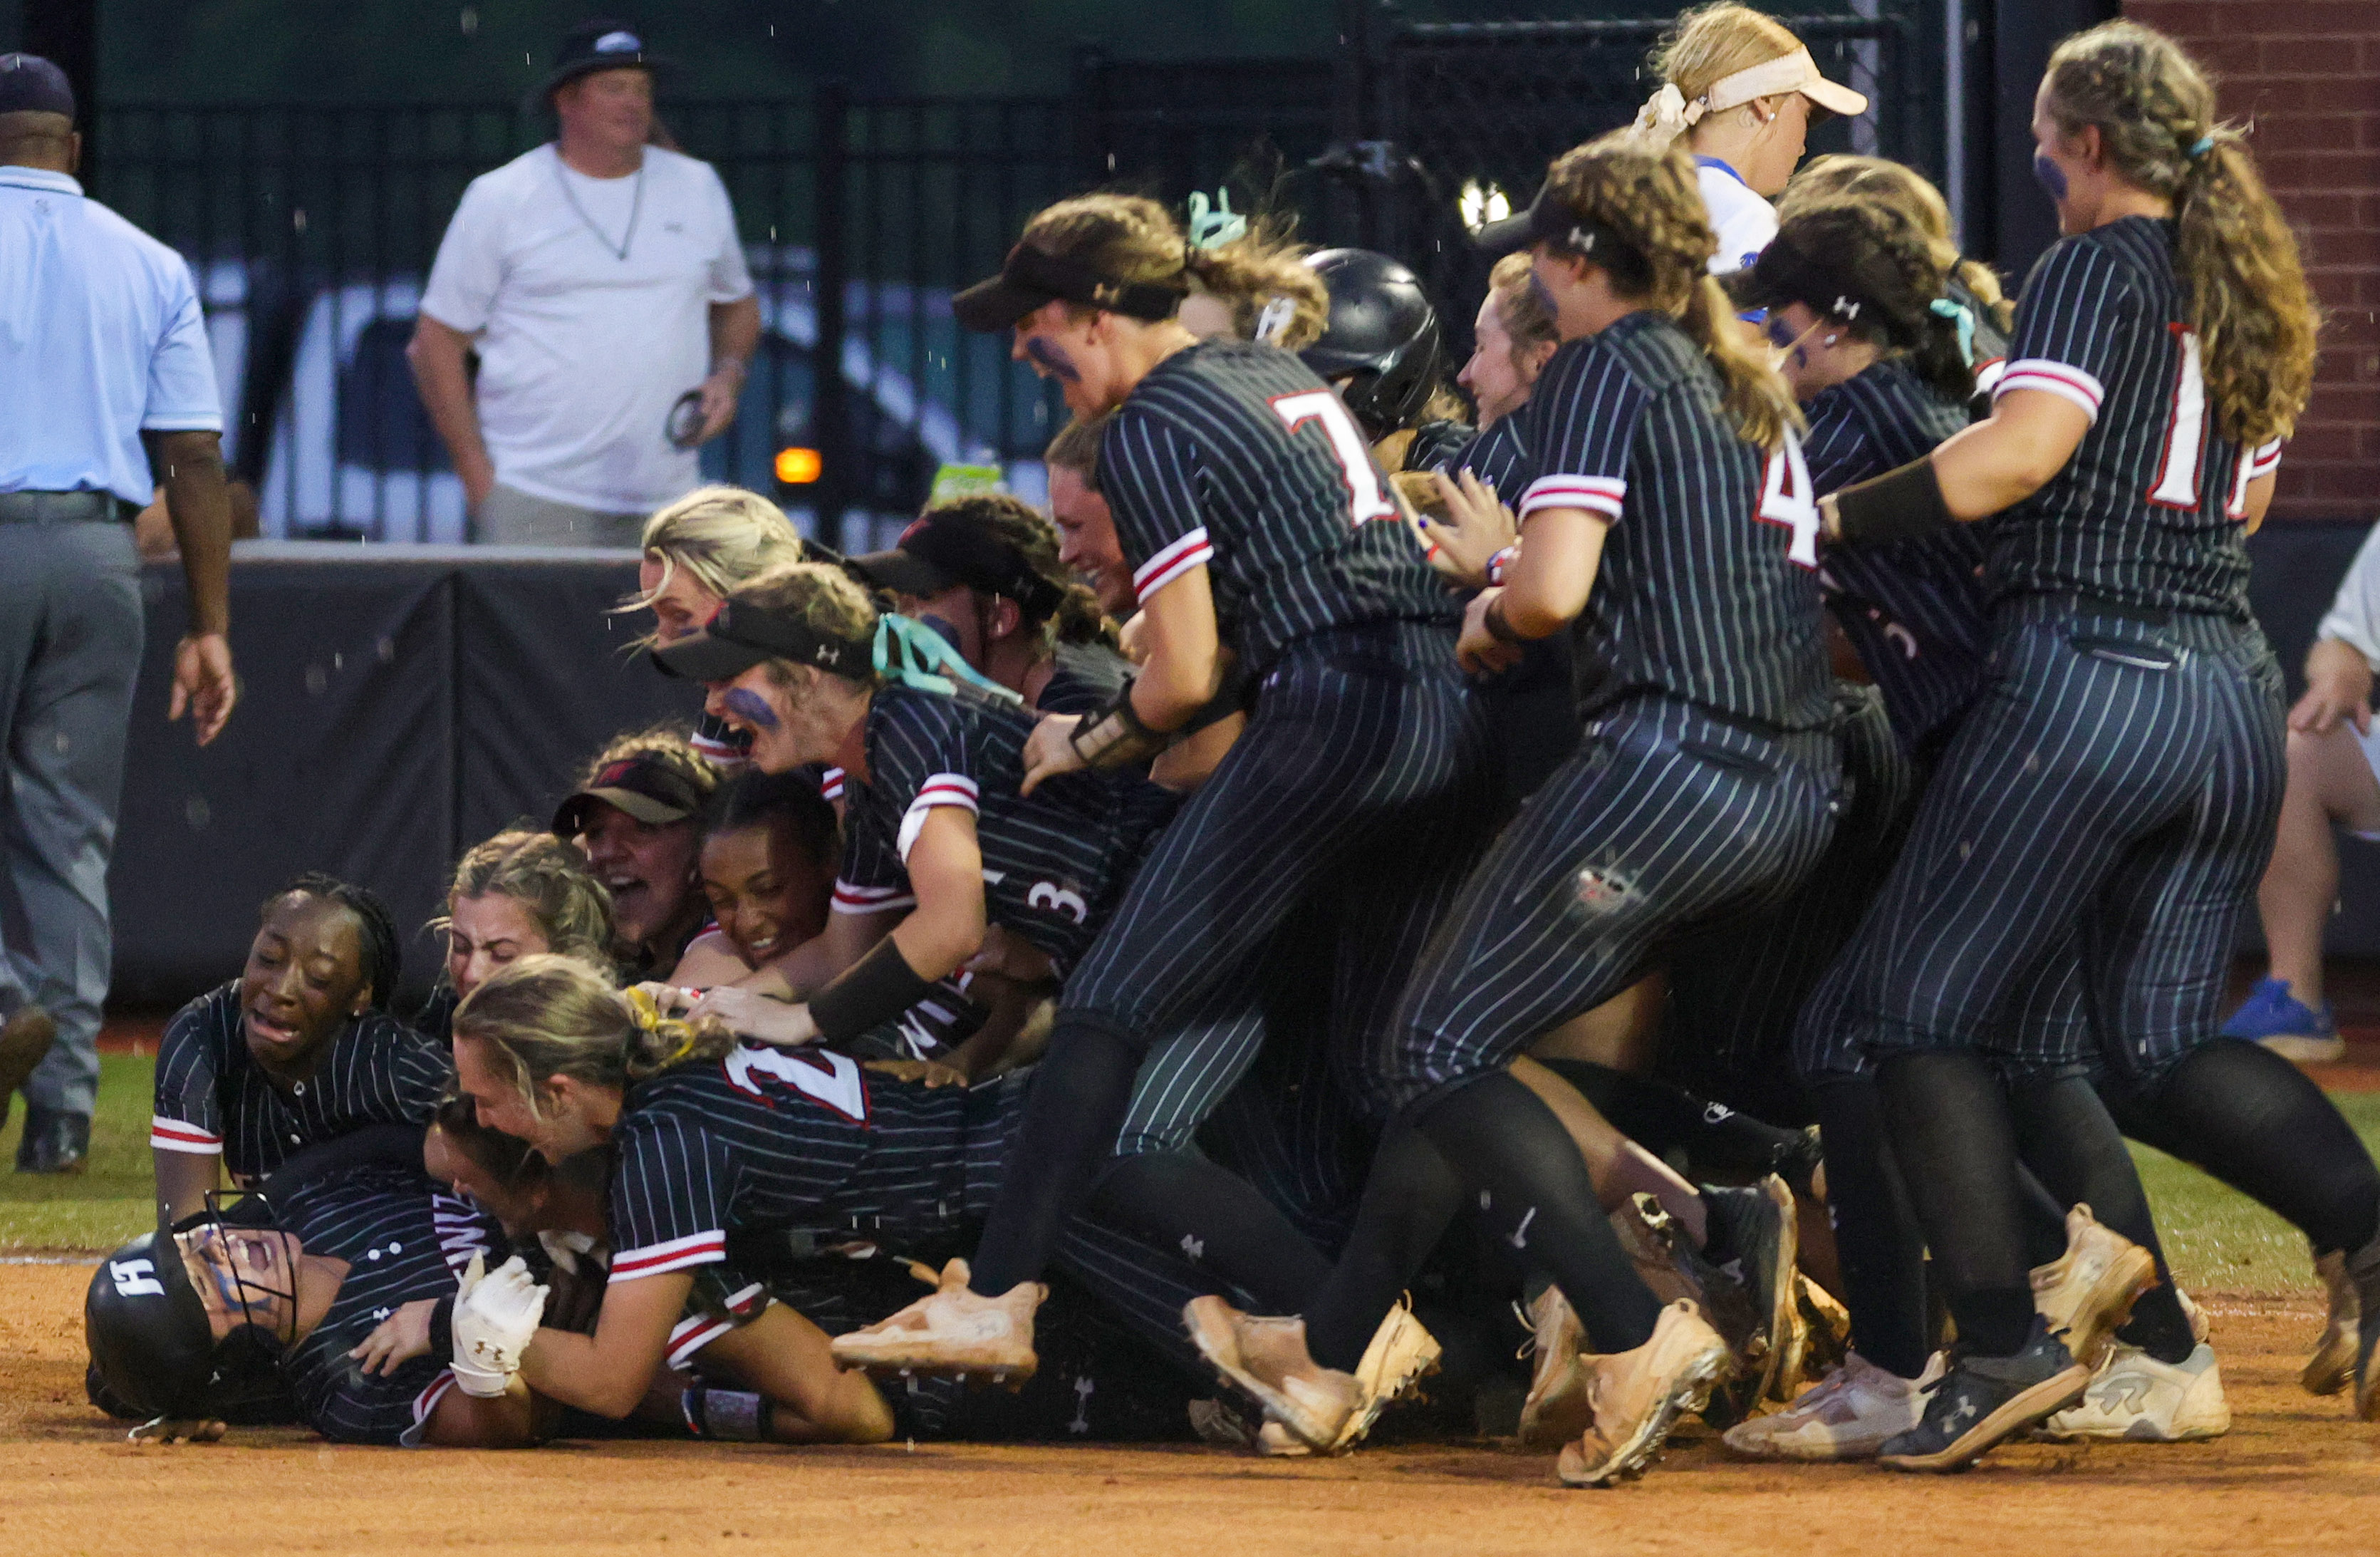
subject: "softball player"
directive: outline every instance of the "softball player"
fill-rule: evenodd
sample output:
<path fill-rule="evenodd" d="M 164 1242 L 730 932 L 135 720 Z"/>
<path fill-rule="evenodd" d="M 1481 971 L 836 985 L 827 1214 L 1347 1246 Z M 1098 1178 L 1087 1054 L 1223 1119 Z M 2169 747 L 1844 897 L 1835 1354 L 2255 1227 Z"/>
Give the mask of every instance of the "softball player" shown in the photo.
<path fill-rule="evenodd" d="M 1224 1061 L 1176 1038 L 1239 981 L 1282 923 L 1330 915 L 1337 939 L 1331 1021 L 1344 1053 L 1354 1034 L 1376 1028 L 1439 906 L 1450 896 L 1487 808 L 1485 730 L 1450 656 L 1457 612 L 1411 538 L 1345 406 L 1291 355 L 1262 345 L 1197 341 L 1173 319 L 1192 274 L 1209 262 L 1153 202 L 1105 195 L 1063 202 L 1035 216 L 997 277 L 960 295 L 958 314 L 971 327 L 1015 330 L 1015 354 L 1058 380 L 1077 417 L 1114 411 L 1101 443 L 1098 474 L 1134 574 L 1150 652 L 1132 687 L 1097 718 L 1043 722 L 1030 747 L 1028 781 L 1145 759 L 1214 694 L 1223 620 L 1241 665 L 1262 685 L 1249 727 L 1160 839 L 1098 943 L 1066 984 L 1050 1047 L 967 1291 L 944 1294 L 867 1333 L 867 1346 L 905 1333 L 904 1364 L 945 1368 L 941 1341 L 976 1324 L 1009 1325 L 1014 1356 L 1030 1356 L 1029 1311 L 994 1301 L 1013 1289 L 1028 1291 L 1067 1216 L 1111 1154 L 1135 1089 L 1180 1089 L 1175 1118 L 1201 1117 L 1237 1081 L 1253 1052 Z M 1192 1210 L 1210 1262 L 1222 1244 L 1241 1246 L 1233 1273 L 1279 1267 L 1269 1241 L 1279 1216 L 1242 1183 L 1218 1170 L 1187 1203 L 1178 1181 L 1128 1219 L 1142 1228 Z M 1101 1204 L 1125 1193 L 1109 1173 Z"/>
<path fill-rule="evenodd" d="M 1427 1168 L 1438 1154 L 1470 1184 L 1497 1231 L 1549 1270 L 1598 1351 L 1593 1426 L 1562 1454 L 1565 1480 L 1598 1484 L 1640 1470 L 1681 1411 L 1699 1403 L 1730 1365 L 1727 1344 L 1683 1304 L 1665 1310 L 1625 1265 L 1580 1156 L 1558 1119 L 1502 1064 L 1538 1035 L 1632 983 L 1681 931 L 1763 906 L 1809 868 L 1827 841 L 1836 777 L 1815 572 L 1815 522 L 1784 388 L 1735 331 L 1730 306 L 1705 273 L 1713 240 L 1686 159 L 1608 138 L 1564 155 L 1529 212 L 1482 235 L 1500 247 L 1530 246 L 1567 338 L 1523 415 L 1536 477 L 1522 499 L 1525 541 L 1504 587 L 1473 602 L 1461 650 L 1468 663 L 1505 663 L 1515 643 L 1561 630 L 1582 612 L 1586 648 L 1609 669 L 1589 706 L 1589 743 L 1534 794 L 1477 870 L 1406 992 L 1377 1062 L 1407 1105 L 1379 1156 L 1349 1251 L 1298 1334 L 1204 1304 L 1191 1317 L 1203 1351 L 1307 1442 L 1329 1442 L 1332 1418 L 1359 1404 L 1345 1368 L 1454 1207 Z"/>
<path fill-rule="evenodd" d="M 725 1337 L 679 1328 L 698 1270 L 730 1265 L 729 1240 L 793 1228 L 839 1227 L 893 1246 L 943 1242 L 989 1207 L 1031 1083 L 1027 1072 L 982 1088 L 933 1089 L 864 1074 L 856 1061 L 820 1048 L 792 1051 L 745 1043 L 714 1024 L 662 1023 L 567 958 L 528 959 L 487 982 L 457 1014 L 458 1081 L 484 1125 L 528 1141 L 550 1162 L 607 1144 L 615 1156 L 608 1205 L 613 1256 L 601 1312 L 592 1337 L 543 1330 L 527 1351 L 522 1374 L 539 1393 L 612 1417 L 635 1408 L 664 1358 L 722 1344 Z M 1174 1319 L 1183 1301 L 1208 1288 L 1182 1265 L 1086 1222 L 1065 1233 L 1065 1265 L 1144 1336 L 1191 1366 Z M 830 1418 L 802 1412 L 816 1435 L 870 1441 L 892 1430 L 880 1399 L 861 1375 L 843 1374 Z M 735 1329 L 746 1344 L 733 1359 L 758 1371 L 792 1322 L 761 1315 Z M 1015 1375 L 995 1343 L 965 1360 L 980 1372 Z M 953 1261 L 944 1284 L 965 1281 L 965 1261 Z M 1038 1287 L 1008 1300 L 1020 1308 L 1038 1299 Z M 762 1385 L 781 1405 L 792 1396 Z"/>
<path fill-rule="evenodd" d="M 736 585 L 771 568 L 804 560 L 808 553 L 798 532 L 777 506 L 757 493 L 731 486 L 704 486 L 661 509 L 647 521 L 641 539 L 638 592 L 618 609 L 624 612 L 651 610 L 655 625 L 646 643 L 649 648 L 682 638 L 705 624 Z M 706 712 L 695 727 L 691 745 L 697 753 L 723 770 L 738 765 L 748 756 L 748 741 Z"/>
<path fill-rule="evenodd" d="M 534 1440 L 533 1404 L 525 1390 L 499 1388 L 488 1395 L 457 1390 L 447 1321 L 433 1321 L 422 1352 L 386 1369 L 357 1364 L 368 1336 L 404 1305 L 433 1300 L 450 1313 L 475 1260 L 504 1250 L 502 1234 L 474 1207 L 434 1187 L 416 1171 L 365 1166 L 332 1174 L 281 1192 L 268 1209 L 244 1200 L 228 1222 L 211 1213 L 133 1241 L 100 1263 L 86 1305 L 88 1336 L 95 1375 L 115 1402 L 160 1418 L 146 1431 L 219 1437 L 223 1418 L 253 1419 L 260 1401 L 287 1400 L 302 1421 L 334 1442 L 509 1447 Z"/>
<path fill-rule="evenodd" d="M 1888 1133 L 1950 1295 L 1964 1352 L 1912 1430 L 1884 1445 L 1883 1463 L 1905 1469 L 1954 1469 L 2083 1394 L 2090 1369 L 2033 1313 L 2014 1184 L 2020 1134 L 2078 1161 L 2112 1162 L 2122 1144 L 2095 1108 L 2024 1118 L 1985 1059 L 1998 1008 L 2080 915 L 2086 987 L 2111 1085 L 2149 1098 L 2168 1124 L 2198 1137 L 2201 1154 L 2286 1198 L 2380 1296 L 2380 1174 L 2328 1101 L 2288 1063 L 2214 1034 L 2231 933 L 2268 847 L 2278 790 L 2277 675 L 2246 609 L 2243 529 L 2270 493 L 2250 452 L 2289 428 L 2310 383 L 2313 319 L 2291 238 L 2235 136 L 2213 123 L 2212 90 L 2181 49 L 2151 30 L 2119 22 L 2061 43 L 2036 102 L 2037 169 L 2069 232 L 2029 279 L 1992 418 L 1918 461 L 1827 503 L 1828 532 L 1856 546 L 1998 513 L 1987 540 L 1996 675 L 1992 694 L 1959 729 L 1869 922 L 1892 931 L 1865 942 L 1854 1030 L 1878 1065 Z M 2086 1311 L 2071 1332 L 2082 1346 L 2115 1315 Z"/>
<path fill-rule="evenodd" d="M 444 1046 L 449 1040 L 455 1005 L 490 974 L 520 956 L 546 953 L 575 955 L 609 970 L 613 936 L 608 894 L 590 873 L 584 854 L 550 833 L 516 830 L 501 833 L 468 850 L 457 864 L 446 900 L 446 912 L 429 925 L 446 938 L 447 955 L 442 979 L 410 1025 Z"/>
<path fill-rule="evenodd" d="M 183 1007 L 167 1027 L 157 1058 L 151 1137 L 159 1200 L 169 1220 L 195 1213 L 227 1170 L 235 1186 L 253 1186 L 297 1151 L 370 1124 L 427 1127 L 451 1073 L 440 1046 L 400 1024 L 383 1007 L 398 978 L 398 940 L 387 909 L 367 890 L 310 873 L 267 900 L 242 976 Z"/>

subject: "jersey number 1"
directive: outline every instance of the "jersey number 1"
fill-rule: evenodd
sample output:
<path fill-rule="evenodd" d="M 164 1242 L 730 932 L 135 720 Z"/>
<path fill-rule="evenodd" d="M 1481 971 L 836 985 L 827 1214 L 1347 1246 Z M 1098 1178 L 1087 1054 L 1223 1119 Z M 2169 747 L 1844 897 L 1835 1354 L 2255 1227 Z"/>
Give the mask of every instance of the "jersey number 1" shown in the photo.
<path fill-rule="evenodd" d="M 1318 420 L 1327 434 L 1349 492 L 1351 521 L 1355 524 L 1400 517 L 1398 508 L 1385 497 L 1380 479 L 1359 429 L 1336 393 L 1327 388 L 1279 395 L 1269 402 L 1292 434 L 1309 420 Z"/>
<path fill-rule="evenodd" d="M 1820 529 L 1820 515 L 1803 452 L 1791 431 L 1786 430 L 1781 446 L 1767 459 L 1763 493 L 1756 516 L 1760 520 L 1783 526 L 1791 531 L 1788 560 L 1813 570 L 1818 566 L 1816 544 Z"/>

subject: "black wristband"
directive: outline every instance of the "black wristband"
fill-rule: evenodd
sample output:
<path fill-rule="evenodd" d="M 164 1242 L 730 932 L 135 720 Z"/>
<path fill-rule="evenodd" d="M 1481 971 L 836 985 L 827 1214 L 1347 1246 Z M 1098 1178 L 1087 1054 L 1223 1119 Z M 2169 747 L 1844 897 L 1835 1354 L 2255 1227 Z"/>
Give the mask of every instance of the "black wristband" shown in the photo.
<path fill-rule="evenodd" d="M 1179 737 L 1193 735 L 1232 716 L 1250 711 L 1257 681 L 1240 656 L 1226 650 L 1217 694 L 1174 734 Z"/>
<path fill-rule="evenodd" d="M 450 1295 L 437 1299 L 430 1320 L 429 1337 L 433 1356 L 444 1356 L 451 1360 L 451 1328 L 455 1299 Z"/>
<path fill-rule="evenodd" d="M 1147 760 L 1162 751 L 1171 741 L 1171 735 L 1154 730 L 1140 718 L 1131 700 L 1135 681 L 1127 680 L 1107 706 L 1083 717 L 1068 738 L 1074 751 L 1087 766 L 1097 769 L 1113 769 Z"/>
<path fill-rule="evenodd" d="M 900 1015 L 926 995 L 934 985 L 912 970 L 889 934 L 859 961 L 815 994 L 808 1003 L 812 1020 L 823 1042 L 832 1045 L 850 1042 L 875 1027 Z"/>
<path fill-rule="evenodd" d="M 1481 615 L 1489 635 L 1499 641 L 1509 645 L 1521 646 L 1535 641 L 1515 630 L 1501 614 L 1503 599 L 1500 595 L 1489 603 Z"/>
<path fill-rule="evenodd" d="M 1957 524 L 1949 509 L 1930 456 L 1912 462 L 1883 475 L 1844 489 L 1835 495 L 1840 541 L 1854 545 L 1880 544 L 1933 534 Z"/>

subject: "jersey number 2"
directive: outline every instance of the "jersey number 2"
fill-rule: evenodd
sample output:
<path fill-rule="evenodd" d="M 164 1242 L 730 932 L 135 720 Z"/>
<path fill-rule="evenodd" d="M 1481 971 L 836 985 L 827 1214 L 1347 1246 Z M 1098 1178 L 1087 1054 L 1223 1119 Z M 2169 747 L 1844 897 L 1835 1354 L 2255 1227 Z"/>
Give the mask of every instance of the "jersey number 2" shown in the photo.
<path fill-rule="evenodd" d="M 1760 520 L 1783 526 L 1791 531 L 1788 560 L 1813 570 L 1818 566 L 1816 544 L 1820 528 L 1820 515 L 1803 453 L 1791 430 L 1784 432 L 1782 445 L 1767 459 L 1763 493 L 1756 516 Z"/>
<path fill-rule="evenodd" d="M 1351 522 L 1359 525 L 1371 520 L 1400 517 L 1399 511 L 1384 495 L 1380 478 L 1358 427 L 1336 393 L 1327 388 L 1279 395 L 1269 402 L 1292 434 L 1309 420 L 1318 420 L 1327 434 L 1349 492 Z"/>
<path fill-rule="evenodd" d="M 792 1052 L 747 1044 L 730 1052 L 722 1066 L 731 1083 L 749 1094 L 766 1098 L 760 1083 L 765 1080 L 790 1087 L 847 1120 L 863 1124 L 868 1116 L 867 1097 L 859 1066 L 847 1056 L 832 1051 L 809 1049 Z"/>

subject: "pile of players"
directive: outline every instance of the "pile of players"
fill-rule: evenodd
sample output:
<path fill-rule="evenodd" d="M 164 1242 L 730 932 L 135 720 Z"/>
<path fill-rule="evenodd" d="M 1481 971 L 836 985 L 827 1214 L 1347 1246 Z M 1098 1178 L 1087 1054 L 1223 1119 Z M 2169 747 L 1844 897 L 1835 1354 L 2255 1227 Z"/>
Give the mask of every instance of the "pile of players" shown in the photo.
<path fill-rule="evenodd" d="M 889 553 L 828 557 L 752 494 L 710 488 L 653 517 L 639 596 L 659 668 L 704 688 L 700 729 L 626 736 L 597 759 L 548 832 L 506 832 L 457 866 L 440 994 L 411 1026 L 387 1014 L 398 934 L 368 892 L 309 878 L 269 901 L 245 972 L 176 1018 L 161 1054 L 154 1133 L 165 1225 L 105 1261 L 90 1295 L 93 1399 L 172 1437 L 276 1413 L 358 1441 L 509 1444 L 613 1424 L 736 1440 L 1201 1436 L 1277 1454 L 1340 1452 L 1368 1432 L 1516 1431 L 1579 1486 L 1633 1478 L 1695 1410 L 1743 1454 L 1951 1470 L 2020 1432 L 2178 1441 L 2228 1425 L 2204 1320 L 2171 1282 L 2124 1135 L 2196 1162 L 2305 1231 L 2333 1299 L 2306 1386 L 2380 1414 L 2380 1173 L 2323 1093 L 2283 1058 L 2216 1032 L 2233 931 L 2269 848 L 2281 786 L 2279 676 L 2245 606 L 2245 548 L 2310 382 L 2315 317 L 2289 232 L 2197 66 L 2159 33 L 2118 22 L 2064 42 L 2038 91 L 2036 169 L 2064 231 L 2016 299 L 1953 249 L 1942 198 L 1909 168 L 1857 156 L 1799 164 L 1812 117 L 1863 110 L 1775 20 L 1724 4 L 1682 18 L 1637 123 L 1557 158 L 1529 208 L 1475 235 L 1498 260 L 1454 398 L 1427 301 L 1403 266 L 1355 250 L 1305 256 L 1263 222 L 1099 193 L 1051 205 L 955 310 L 1058 383 L 1075 420 L 1049 450 L 1052 520 L 1005 496 L 934 505 Z M 1510 1305 L 1532 1359 L 1500 1389 Z"/>

